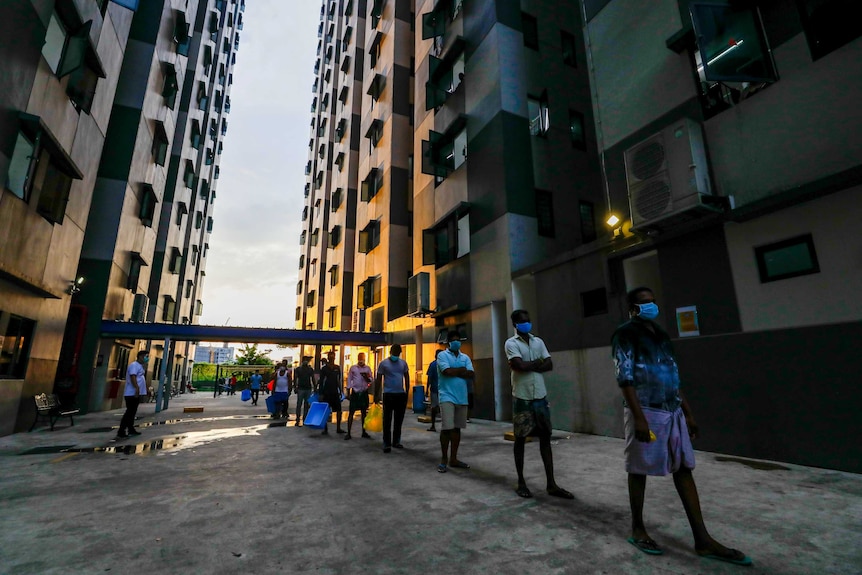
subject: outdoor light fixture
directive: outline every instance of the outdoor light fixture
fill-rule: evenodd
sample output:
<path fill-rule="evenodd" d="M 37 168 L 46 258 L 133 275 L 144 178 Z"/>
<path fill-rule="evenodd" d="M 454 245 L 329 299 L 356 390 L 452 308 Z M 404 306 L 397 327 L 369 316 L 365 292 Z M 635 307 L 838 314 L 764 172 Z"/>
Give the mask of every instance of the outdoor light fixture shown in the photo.
<path fill-rule="evenodd" d="M 74 280 L 70 280 L 69 284 L 70 284 L 66 291 L 71 297 L 78 293 L 81 289 L 81 285 L 84 283 L 85 279 L 83 276 L 81 276 Z"/>
<path fill-rule="evenodd" d="M 611 227 L 612 229 L 616 229 L 621 222 L 621 221 L 616 215 L 612 213 L 608 218 L 606 221 L 607 225 Z"/>

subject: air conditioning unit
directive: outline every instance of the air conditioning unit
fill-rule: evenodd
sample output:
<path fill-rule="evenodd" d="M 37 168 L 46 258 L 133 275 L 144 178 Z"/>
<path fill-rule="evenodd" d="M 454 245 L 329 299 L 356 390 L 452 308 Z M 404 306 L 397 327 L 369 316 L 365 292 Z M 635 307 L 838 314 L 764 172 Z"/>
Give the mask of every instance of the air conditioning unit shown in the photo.
<path fill-rule="evenodd" d="M 130 321 L 137 322 L 141 322 L 145 321 L 148 305 L 149 303 L 147 295 L 143 294 L 136 294 L 134 297 L 132 311 Z"/>
<path fill-rule="evenodd" d="M 351 331 L 358 332 L 364 331 L 365 327 L 365 309 L 359 309 L 353 311 L 351 327 Z"/>
<path fill-rule="evenodd" d="M 690 220 L 721 211 L 721 202 L 712 196 L 702 130 L 700 124 L 688 118 L 683 118 L 624 152 L 628 193 L 633 229 L 647 230 L 668 228 Z"/>
<path fill-rule="evenodd" d="M 421 272 L 410 277 L 408 281 L 408 315 L 421 315 L 430 311 L 430 275 L 426 272 Z"/>

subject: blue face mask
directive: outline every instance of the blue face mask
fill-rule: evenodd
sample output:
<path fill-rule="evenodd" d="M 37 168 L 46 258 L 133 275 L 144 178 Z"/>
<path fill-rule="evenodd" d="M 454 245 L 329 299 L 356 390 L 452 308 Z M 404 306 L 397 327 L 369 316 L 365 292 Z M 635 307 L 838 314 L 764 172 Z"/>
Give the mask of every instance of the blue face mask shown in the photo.
<path fill-rule="evenodd" d="M 653 302 L 649 303 L 643 304 L 635 304 L 638 309 L 638 317 L 649 320 L 655 319 L 659 313 L 659 309 L 658 305 Z"/>
<path fill-rule="evenodd" d="M 532 328 L 532 326 L 531 322 L 525 322 L 523 323 L 519 323 L 515 324 L 516 330 L 522 333 L 530 333 Z"/>
<path fill-rule="evenodd" d="M 449 346 L 450 350 L 454 352 L 458 352 L 460 350 L 461 346 L 461 342 L 456 340 L 454 341 L 449 342 Z"/>

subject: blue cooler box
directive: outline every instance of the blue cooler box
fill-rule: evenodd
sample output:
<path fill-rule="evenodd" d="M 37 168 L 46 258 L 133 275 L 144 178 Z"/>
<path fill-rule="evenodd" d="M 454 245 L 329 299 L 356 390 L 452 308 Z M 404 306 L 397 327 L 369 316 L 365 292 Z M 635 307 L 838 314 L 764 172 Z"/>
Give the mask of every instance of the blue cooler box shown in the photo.
<path fill-rule="evenodd" d="M 413 394 L 413 408 L 414 414 L 425 414 L 424 395 L 424 385 L 417 385 L 412 388 Z"/>
<path fill-rule="evenodd" d="M 331 416 L 331 409 L 328 403 L 315 402 L 317 403 L 312 403 L 304 422 L 304 426 L 319 429 L 324 429 Z"/>
<path fill-rule="evenodd" d="M 271 394 L 267 396 L 265 400 L 266 406 L 268 413 L 272 414 L 275 413 L 275 403 L 274 398 L 272 394 Z"/>

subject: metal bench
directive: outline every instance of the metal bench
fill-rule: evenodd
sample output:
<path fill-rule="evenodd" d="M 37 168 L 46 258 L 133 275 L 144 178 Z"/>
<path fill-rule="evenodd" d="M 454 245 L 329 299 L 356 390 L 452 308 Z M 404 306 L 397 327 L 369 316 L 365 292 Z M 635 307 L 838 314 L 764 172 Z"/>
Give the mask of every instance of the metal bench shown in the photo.
<path fill-rule="evenodd" d="M 65 407 L 61 405 L 56 394 L 49 395 L 42 393 L 34 396 L 34 400 L 36 408 L 36 416 L 33 423 L 28 431 L 32 431 L 38 422 L 40 417 L 49 419 L 51 431 L 53 431 L 55 423 L 62 417 L 69 417 L 71 422 L 71 426 L 75 426 L 73 416 L 79 413 L 80 409 L 72 407 Z"/>

